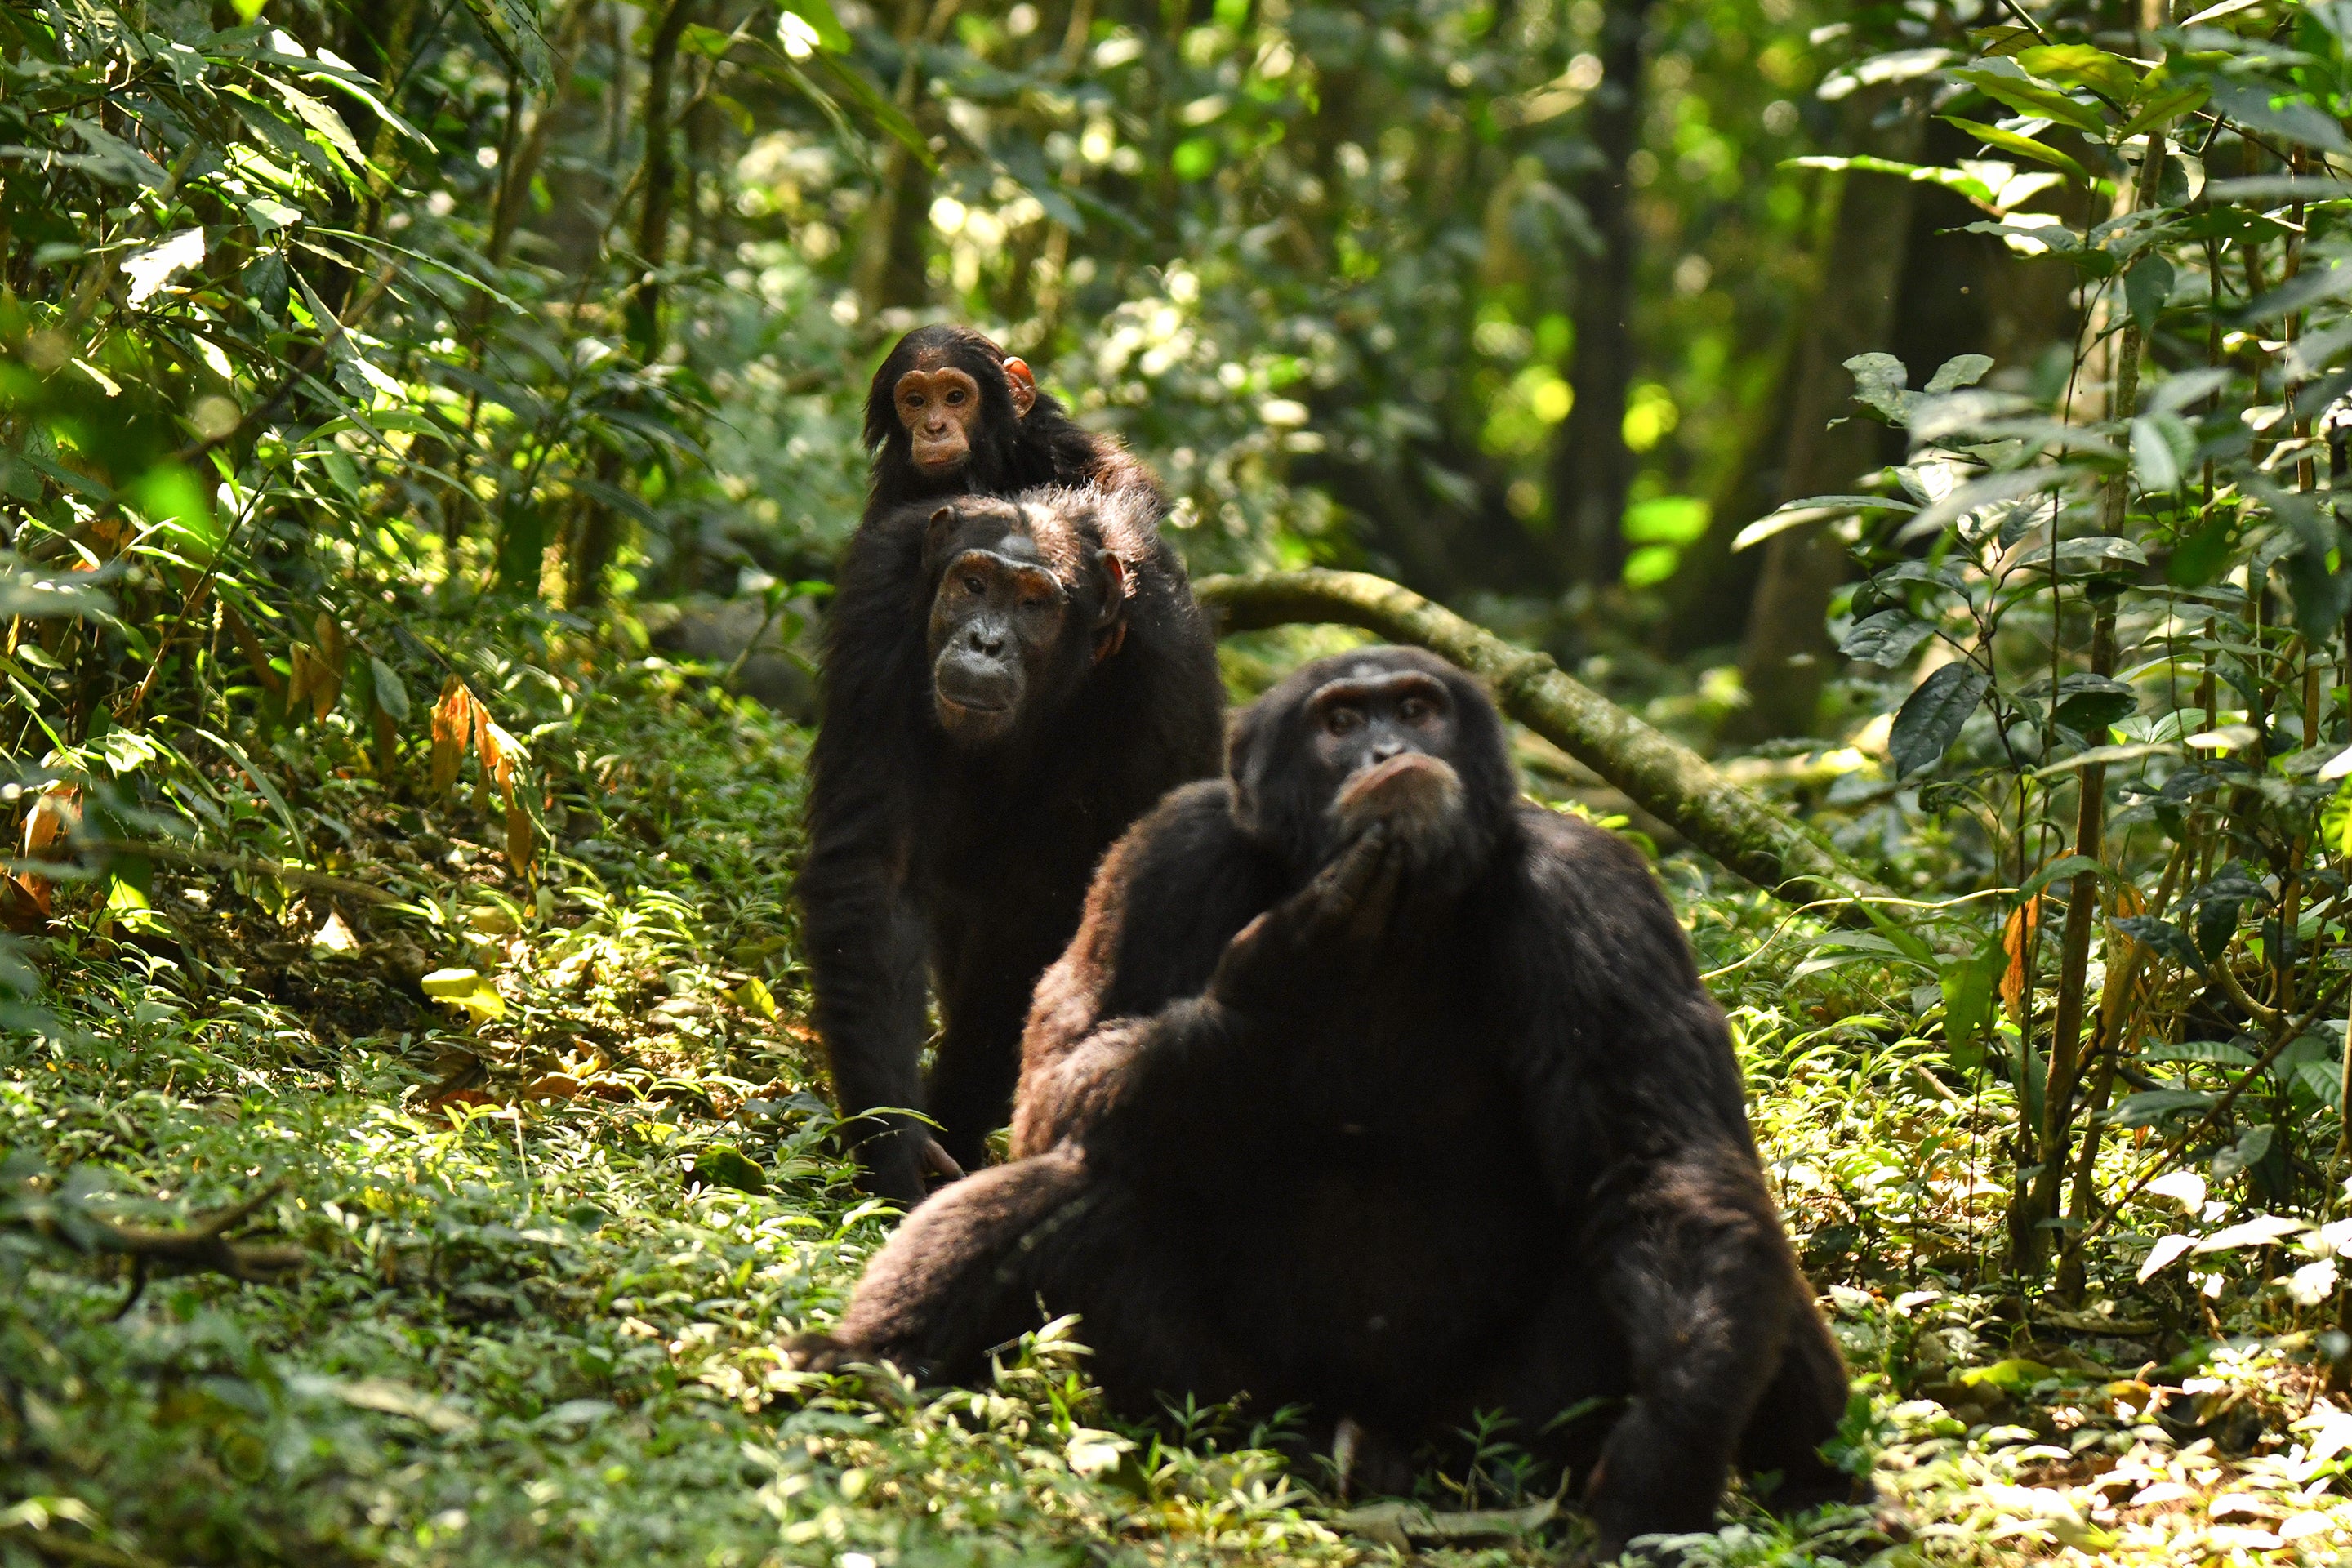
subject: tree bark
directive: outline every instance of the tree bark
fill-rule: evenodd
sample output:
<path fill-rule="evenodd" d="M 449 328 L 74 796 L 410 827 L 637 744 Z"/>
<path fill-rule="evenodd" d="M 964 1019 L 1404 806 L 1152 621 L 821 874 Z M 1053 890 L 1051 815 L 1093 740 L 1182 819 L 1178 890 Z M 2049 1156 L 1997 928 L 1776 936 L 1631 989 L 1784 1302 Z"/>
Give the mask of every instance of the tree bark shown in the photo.
<path fill-rule="evenodd" d="M 1505 711 L 1575 757 L 1730 870 L 1787 901 L 1851 903 L 1858 898 L 1895 898 L 1817 836 L 1726 778 L 1698 755 L 1564 673 L 1549 656 L 1519 647 L 1393 583 L 1360 573 L 1307 570 L 1245 576 L 1216 576 L 1195 584 L 1196 596 L 1226 633 L 1292 624 L 1347 624 L 1427 648 L 1489 682 Z"/>
<path fill-rule="evenodd" d="M 873 205 L 869 207 L 854 272 L 854 284 L 862 303 L 868 312 L 889 308 L 920 308 L 929 299 L 927 258 L 932 185 L 929 170 L 904 145 L 892 138 L 883 149 L 881 172 Z M 902 0 L 894 34 L 904 57 L 894 95 L 898 107 L 928 133 L 931 118 L 924 110 L 919 45 L 941 36 L 958 7 L 958 0 Z"/>
<path fill-rule="evenodd" d="M 1904 180 L 1849 172 L 1843 175 L 1837 220 L 1798 361 L 1790 401 L 1790 444 L 1782 499 L 1847 490 L 1876 463 L 1880 426 L 1867 418 L 1852 418 L 1832 430 L 1830 421 L 1850 412 L 1851 380 L 1843 363 L 1889 342 L 1916 186 Z M 1843 544 L 1816 526 L 1783 531 L 1769 540 L 1741 651 L 1740 672 L 1750 701 L 1727 722 L 1727 738 L 1745 742 L 1810 732 L 1817 721 L 1821 694 L 1834 655 L 1824 625 L 1830 599 L 1849 573 Z M 1922 135 L 1917 116 L 1908 116 L 1887 132 L 1853 138 L 1881 155 L 1908 162 Z M 1852 110 L 1858 132 L 1867 125 L 1872 105 L 1856 104 Z"/>
<path fill-rule="evenodd" d="M 666 264 L 677 174 L 670 98 L 679 45 L 698 0 L 672 0 L 651 42 L 648 54 L 648 76 L 643 111 L 646 141 L 642 179 L 643 194 L 637 250 L 646 270 L 633 296 L 629 311 L 631 334 L 641 363 L 651 363 L 662 348 L 660 272 Z"/>
<path fill-rule="evenodd" d="M 1604 586 L 1619 581 L 1623 566 L 1622 516 L 1635 466 L 1622 428 L 1636 354 L 1632 330 L 1635 246 L 1627 166 L 1640 143 L 1645 25 L 1652 0 L 1608 0 L 1600 45 L 1603 76 L 1592 93 L 1586 131 L 1601 163 L 1576 192 L 1603 247 L 1583 268 L 1578 281 L 1570 374 L 1575 401 L 1555 436 L 1551 454 L 1552 525 L 1564 580 Z"/>

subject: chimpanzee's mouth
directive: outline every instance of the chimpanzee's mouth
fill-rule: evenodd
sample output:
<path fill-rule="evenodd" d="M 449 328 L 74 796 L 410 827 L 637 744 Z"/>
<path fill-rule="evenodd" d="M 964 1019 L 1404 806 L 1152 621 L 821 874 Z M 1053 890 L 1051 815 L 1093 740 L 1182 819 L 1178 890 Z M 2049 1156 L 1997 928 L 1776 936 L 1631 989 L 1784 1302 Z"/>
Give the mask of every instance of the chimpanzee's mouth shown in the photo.
<path fill-rule="evenodd" d="M 1010 710 L 1010 703 L 954 698 L 942 691 L 936 694 L 940 704 L 960 713 L 984 715 L 1001 714 Z"/>

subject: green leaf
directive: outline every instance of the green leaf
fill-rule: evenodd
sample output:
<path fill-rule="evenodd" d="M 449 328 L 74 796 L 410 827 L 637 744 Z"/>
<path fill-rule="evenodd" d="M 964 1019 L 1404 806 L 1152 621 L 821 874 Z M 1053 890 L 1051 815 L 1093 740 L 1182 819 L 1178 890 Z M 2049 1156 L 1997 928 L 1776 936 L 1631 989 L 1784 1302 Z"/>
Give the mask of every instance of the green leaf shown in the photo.
<path fill-rule="evenodd" d="M 2307 1060 L 2295 1068 L 2295 1083 L 2310 1092 L 2323 1108 L 2340 1110 L 2342 1095 L 2341 1066 L 2336 1063 Z"/>
<path fill-rule="evenodd" d="M 2085 43 L 2047 45 L 2021 49 L 2013 57 L 2021 67 L 2032 75 L 2062 85 L 2091 89 L 2119 103 L 2136 98 L 2142 85 L 2142 74 L 2138 68 L 2124 58 Z"/>
<path fill-rule="evenodd" d="M 1991 356 L 1979 353 L 1962 353 L 1947 360 L 1932 375 L 1923 391 L 1929 395 L 1940 395 L 1976 384 L 1995 363 Z"/>
<path fill-rule="evenodd" d="M 506 1005 L 491 979 L 470 969 L 442 969 L 425 975 L 420 985 L 426 996 L 461 1009 L 480 1021 L 503 1017 Z"/>
<path fill-rule="evenodd" d="M 2071 126 L 2093 137 L 2105 140 L 2107 129 L 2100 114 L 2053 88 L 2019 75 L 1980 68 L 1955 70 L 1949 74 L 1974 86 L 1984 94 L 2027 115 L 2051 119 Z"/>
<path fill-rule="evenodd" d="M 829 53 L 845 53 L 851 47 L 852 40 L 840 22 L 829 0 L 782 0 L 782 9 L 802 18 L 814 30 L 821 48 Z"/>
<path fill-rule="evenodd" d="M 1854 661 L 1892 668 L 1900 664 L 1919 643 L 1934 632 L 1934 624 L 1899 607 L 1879 611 L 1856 623 L 1839 645 L 1841 655 Z"/>
<path fill-rule="evenodd" d="M 2126 1128 L 2156 1125 L 2169 1117 L 2190 1111 L 2202 1111 L 2213 1102 L 2215 1096 L 2208 1092 L 2184 1089 L 2160 1089 L 2139 1092 L 2127 1097 L 2116 1106 L 2110 1118 L 2113 1124 Z"/>
<path fill-rule="evenodd" d="M 2145 331 L 2154 326 L 2158 314 L 2171 297 L 2176 276 L 2169 260 L 2151 250 L 2136 260 L 2124 276 L 2124 285 L 2130 318 Z"/>
<path fill-rule="evenodd" d="M 1854 170 L 1885 174 L 1916 183 L 1937 184 L 1990 207 L 1995 205 L 1996 191 L 1980 177 L 1959 169 L 1905 163 L 1867 155 L 1843 156 L 1826 155 L 1807 155 L 1782 161 L 1780 168 L 1806 168 L 1834 172 Z"/>
<path fill-rule="evenodd" d="M 2179 1062 L 2245 1068 L 2252 1066 L 2255 1059 L 2252 1054 L 2233 1043 L 2210 1040 L 2154 1044 L 2139 1053 L 2140 1060 L 2151 1062 Z"/>
<path fill-rule="evenodd" d="M 720 1185 L 749 1193 L 763 1193 L 766 1189 L 765 1173 L 758 1164 L 731 1144 L 713 1142 L 692 1155 L 694 1176 L 703 1184 Z"/>
<path fill-rule="evenodd" d="M 2009 1358 L 1986 1367 L 1969 1369 L 1958 1373 L 1960 1382 L 1971 1386 L 1985 1385 L 2005 1392 L 2021 1391 L 2057 1375 L 2050 1366 L 2025 1358 Z"/>
<path fill-rule="evenodd" d="M 411 711 L 408 695 L 396 671 L 382 659 L 372 657 L 369 661 L 376 706 L 395 722 L 406 722 Z"/>
<path fill-rule="evenodd" d="M 2194 437 L 2184 422 L 2172 416 L 2145 416 L 2133 419 L 2130 427 L 2134 473 L 2144 493 L 2168 494 L 2178 489 L 2185 479 L 2183 443 L 2175 437 L 2176 431 L 2188 437 L 2186 447 L 2193 451 Z"/>
<path fill-rule="evenodd" d="M 2093 740 L 2103 738 L 2109 728 L 2137 710 L 2137 692 L 2128 685 L 2105 677 L 2083 674 L 2068 676 L 2061 682 L 2053 717 L 2058 723 Z"/>
<path fill-rule="evenodd" d="M 1946 1005 L 1944 1024 L 1947 1053 L 1954 1067 L 1967 1073 L 1982 1065 L 1985 1054 L 1982 1037 L 1991 1022 L 1997 988 L 2010 960 L 2000 933 L 1996 931 L 1972 952 L 1945 963 L 1939 978 Z"/>
<path fill-rule="evenodd" d="M 2116 133 L 2116 142 L 2126 142 L 2134 137 L 2152 132 L 2200 107 L 2211 91 L 2208 85 L 2199 82 L 2175 87 L 2159 92 L 2139 107 Z"/>
<path fill-rule="evenodd" d="M 2100 876 L 2106 875 L 2105 868 L 2095 858 L 2074 853 L 2040 868 L 2019 889 L 2018 897 L 2021 900 L 2032 897 L 2054 882 L 2085 873 Z"/>
<path fill-rule="evenodd" d="M 1889 754 L 1900 779 L 1938 762 L 1990 689 L 1990 678 L 1974 663 L 1963 658 L 1937 668 L 1909 695 L 1895 717 L 1889 739 Z"/>
<path fill-rule="evenodd" d="M 1938 117 L 1989 146 L 2057 167 L 2085 185 L 2092 183 L 2091 177 L 2079 163 L 2067 154 L 2019 133 L 1953 115 Z"/>

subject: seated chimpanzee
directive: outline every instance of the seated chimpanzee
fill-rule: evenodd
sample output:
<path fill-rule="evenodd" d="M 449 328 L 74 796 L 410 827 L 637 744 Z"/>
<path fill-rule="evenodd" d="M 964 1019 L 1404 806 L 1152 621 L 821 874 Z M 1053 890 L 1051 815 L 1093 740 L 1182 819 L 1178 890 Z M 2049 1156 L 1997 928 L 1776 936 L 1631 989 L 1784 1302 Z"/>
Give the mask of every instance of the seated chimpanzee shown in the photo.
<path fill-rule="evenodd" d="M 1171 788 L 1215 771 L 1224 701 L 1213 644 L 1174 552 L 1159 534 L 1160 496 L 1146 485 L 1029 489 L 1011 500 L 962 495 L 886 511 L 860 527 L 842 563 L 827 625 L 800 895 L 820 1028 L 842 1112 L 924 1111 L 938 1127 L 935 1142 L 906 1115 L 866 1119 L 859 1152 L 871 1188 L 911 1206 L 925 1196 L 927 1170 L 947 1176 L 982 1162 L 987 1136 L 1006 1121 L 1018 1075 L 1022 1026 L 1035 982 L 1076 931 L 1089 881 L 1105 851 Z M 943 1028 L 928 1081 L 920 1073 L 928 980 L 936 981 Z"/>
<path fill-rule="evenodd" d="M 1847 1405 L 1846 1371 L 1780 1228 L 1753 1145 L 1725 1019 L 1698 980 L 1685 937 L 1645 865 L 1610 834 L 1518 799 L 1498 713 L 1472 680 L 1417 649 L 1375 649 L 1319 660 L 1292 674 L 1238 719 L 1225 778 L 1177 790 L 1120 841 L 1094 881 L 1078 936 L 1040 984 L 1028 1024 L 1011 1162 L 946 1190 L 916 1211 L 871 1265 L 835 1332 L 795 1342 L 803 1367 L 887 1359 L 950 1382 L 984 1377 L 989 1355 L 1049 1314 L 1079 1313 L 1093 1372 L 1118 1409 L 1147 1416 L 1162 1394 L 1311 1407 L 1320 1441 L 1352 1422 L 1363 1453 L 1395 1460 L 1495 1410 L 1516 1418 L 1513 1436 L 1580 1473 L 1605 1552 L 1641 1534 L 1707 1529 L 1730 1467 L 1779 1474 L 1775 1507 L 1848 1496 L 1853 1483 L 1819 1456 Z"/>

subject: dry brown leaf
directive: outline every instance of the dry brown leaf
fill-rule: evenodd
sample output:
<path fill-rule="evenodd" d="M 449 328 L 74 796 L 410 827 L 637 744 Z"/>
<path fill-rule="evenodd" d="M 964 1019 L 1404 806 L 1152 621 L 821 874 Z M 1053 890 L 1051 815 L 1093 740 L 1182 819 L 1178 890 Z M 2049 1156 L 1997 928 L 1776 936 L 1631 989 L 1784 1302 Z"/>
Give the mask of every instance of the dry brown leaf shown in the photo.
<path fill-rule="evenodd" d="M 472 734 L 478 703 L 463 682 L 455 674 L 449 677 L 432 712 L 431 791 L 436 795 L 445 794 L 454 785 L 461 759 Z"/>
<path fill-rule="evenodd" d="M 2003 931 L 2002 943 L 2009 959 L 2000 984 L 2000 996 L 2012 1020 L 2023 1026 L 2022 1010 L 2033 934 L 2039 923 L 2043 895 L 2037 893 L 2011 914 Z"/>
<path fill-rule="evenodd" d="M 531 861 L 535 846 L 534 829 L 528 813 L 513 801 L 509 794 L 506 813 L 506 853 L 516 872 L 526 872 Z"/>
<path fill-rule="evenodd" d="M 62 860 L 68 852 L 69 833 L 79 823 L 79 787 L 59 783 L 51 784 L 35 797 L 26 816 L 23 837 L 23 853 L 28 859 Z M 0 883 L 0 922 L 17 931 L 29 933 L 42 929 L 53 910 L 53 885 L 48 879 L 26 869 Z"/>
<path fill-rule="evenodd" d="M 371 718 L 375 746 L 377 776 L 381 780 L 390 780 L 397 765 L 396 729 L 394 721 L 381 707 L 372 705 Z"/>
<path fill-rule="evenodd" d="M 282 696 L 286 690 L 286 682 L 274 669 L 266 652 L 253 632 L 233 605 L 223 600 L 221 607 L 224 626 L 227 629 L 262 687 L 271 693 Z"/>
<path fill-rule="evenodd" d="M 302 705 L 310 696 L 314 665 L 309 646 L 298 641 L 290 646 L 289 657 L 290 676 L 284 689 L 289 711 Z"/>

